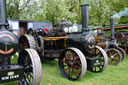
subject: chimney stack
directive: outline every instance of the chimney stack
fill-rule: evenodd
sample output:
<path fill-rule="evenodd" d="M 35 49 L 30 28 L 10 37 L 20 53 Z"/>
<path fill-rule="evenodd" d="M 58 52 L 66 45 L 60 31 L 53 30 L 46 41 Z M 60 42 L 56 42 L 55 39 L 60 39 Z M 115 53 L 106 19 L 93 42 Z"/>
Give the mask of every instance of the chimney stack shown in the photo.
<path fill-rule="evenodd" d="M 7 25 L 6 20 L 6 0 L 0 0 L 0 29 L 6 29 L 6 23 Z"/>
<path fill-rule="evenodd" d="M 83 32 L 88 31 L 89 31 L 88 25 L 89 13 L 89 5 L 83 5 L 81 6 L 82 16 L 82 30 Z"/>
<path fill-rule="evenodd" d="M 111 40 L 115 40 L 114 31 L 114 18 L 111 17 L 110 19 L 110 23 L 111 33 Z"/>

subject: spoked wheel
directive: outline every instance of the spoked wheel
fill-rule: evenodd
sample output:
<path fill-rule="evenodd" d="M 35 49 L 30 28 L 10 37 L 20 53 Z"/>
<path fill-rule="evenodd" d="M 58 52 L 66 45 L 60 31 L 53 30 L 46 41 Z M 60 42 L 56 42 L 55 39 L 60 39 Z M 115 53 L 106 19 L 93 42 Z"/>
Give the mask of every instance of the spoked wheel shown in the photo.
<path fill-rule="evenodd" d="M 19 39 L 19 47 L 20 49 L 31 48 L 36 50 L 36 42 L 33 36 L 31 35 L 22 35 Z"/>
<path fill-rule="evenodd" d="M 108 63 L 108 58 L 106 53 L 101 47 L 97 46 L 95 46 L 95 51 L 93 55 L 98 58 L 100 59 L 98 60 L 96 60 L 96 64 L 98 65 L 94 65 L 91 70 L 93 72 L 97 73 L 103 71 L 106 67 Z"/>
<path fill-rule="evenodd" d="M 79 49 L 75 48 L 68 48 L 64 50 L 61 54 L 59 58 L 59 66 L 61 74 L 66 78 L 70 79 L 68 80 L 74 80 L 72 81 L 76 80 L 80 80 L 85 74 L 87 69 L 87 65 L 86 60 L 84 55 Z"/>
<path fill-rule="evenodd" d="M 122 56 L 120 52 L 118 52 L 120 51 L 114 48 L 112 48 L 107 50 L 106 51 L 108 58 L 108 64 L 113 65 L 117 65 L 121 62 L 122 58 Z"/>
<path fill-rule="evenodd" d="M 42 36 L 38 36 L 36 40 L 37 44 L 37 48 L 40 52 L 41 49 L 41 51 L 44 50 L 44 41 Z"/>
<path fill-rule="evenodd" d="M 20 52 L 18 60 L 18 64 L 23 66 L 24 68 L 24 75 L 23 73 L 24 77 L 20 82 L 20 85 L 39 85 L 40 83 L 40 82 L 42 75 L 42 71 L 40 59 L 37 53 L 34 49 L 26 49 L 24 50 L 23 50 Z"/>
<path fill-rule="evenodd" d="M 122 48 L 118 47 L 117 48 L 120 52 L 122 55 L 122 60 L 120 61 L 123 61 L 125 59 L 126 55 L 125 49 L 124 51 Z"/>

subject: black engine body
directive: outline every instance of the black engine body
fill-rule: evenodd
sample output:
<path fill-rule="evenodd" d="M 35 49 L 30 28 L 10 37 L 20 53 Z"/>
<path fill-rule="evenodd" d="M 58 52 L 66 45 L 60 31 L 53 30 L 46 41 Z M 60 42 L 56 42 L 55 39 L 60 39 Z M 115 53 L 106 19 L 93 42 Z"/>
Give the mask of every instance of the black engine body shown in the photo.
<path fill-rule="evenodd" d="M 13 54 L 17 51 L 18 43 L 18 39 L 12 32 L 8 31 L 1 31 L 0 29 L 0 57 L 9 57 L 13 55 L 15 55 Z"/>
<path fill-rule="evenodd" d="M 82 50 L 80 51 L 85 50 L 89 52 L 94 49 L 95 45 L 95 36 L 92 34 L 88 32 L 83 33 L 79 32 L 80 33 L 72 33 L 68 39 L 67 42 L 68 47 L 75 47 L 80 49 Z"/>

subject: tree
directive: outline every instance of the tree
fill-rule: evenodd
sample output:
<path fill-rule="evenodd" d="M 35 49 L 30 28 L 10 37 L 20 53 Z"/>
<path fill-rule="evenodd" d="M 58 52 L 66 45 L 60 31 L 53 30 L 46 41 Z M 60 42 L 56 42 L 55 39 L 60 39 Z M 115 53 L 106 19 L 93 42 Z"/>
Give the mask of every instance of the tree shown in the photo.
<path fill-rule="evenodd" d="M 104 26 L 109 25 L 110 21 L 110 17 L 116 13 L 122 10 L 128 6 L 128 0 L 124 0 L 120 2 L 120 0 L 94 0 L 96 1 L 92 1 L 90 11 L 90 24 L 98 26 Z M 123 20 L 117 19 L 116 20 L 116 24 L 122 24 L 120 22 Z"/>
<path fill-rule="evenodd" d="M 20 19 L 20 17 L 24 15 L 23 11 L 29 9 L 29 7 L 33 5 L 32 3 L 35 1 L 32 0 L 7 0 L 7 17 L 11 19 Z"/>
<path fill-rule="evenodd" d="M 73 24 L 76 20 L 77 22 L 77 24 L 81 24 L 81 5 L 85 3 L 90 5 L 89 19 L 89 23 L 90 25 L 99 26 L 104 26 L 109 25 L 110 21 L 109 21 L 111 16 L 116 13 L 117 13 L 122 10 L 124 10 L 124 8 L 128 7 L 128 0 L 121 0 L 123 1 L 117 0 L 7 0 L 8 16 L 8 18 L 15 19 L 33 20 L 42 21 L 49 21 L 53 23 L 54 24 L 56 24 L 64 18 L 71 21 Z M 116 24 L 127 23 L 128 20 L 127 20 L 126 17 L 119 19 L 116 19 Z"/>
<path fill-rule="evenodd" d="M 76 12 L 74 12 L 74 8 L 76 8 L 79 0 L 43 0 L 42 4 L 40 8 L 42 9 L 43 13 L 39 14 L 34 18 L 39 19 L 41 19 L 47 21 L 52 21 L 54 25 L 55 24 L 56 24 L 64 18 L 68 20 L 71 20 L 73 22 L 75 20 Z"/>

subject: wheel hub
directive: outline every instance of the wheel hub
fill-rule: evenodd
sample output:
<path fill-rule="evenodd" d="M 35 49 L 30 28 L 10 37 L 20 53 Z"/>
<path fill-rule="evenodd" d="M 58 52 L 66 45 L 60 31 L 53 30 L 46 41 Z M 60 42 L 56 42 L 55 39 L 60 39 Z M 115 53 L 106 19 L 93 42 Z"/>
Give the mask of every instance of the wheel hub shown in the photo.
<path fill-rule="evenodd" d="M 68 64 L 69 67 L 72 67 L 73 66 L 73 62 L 70 61 Z"/>
<path fill-rule="evenodd" d="M 30 66 L 25 66 L 24 68 L 25 72 L 32 72 L 32 67 Z"/>
<path fill-rule="evenodd" d="M 111 59 L 114 59 L 114 56 L 111 56 Z"/>

